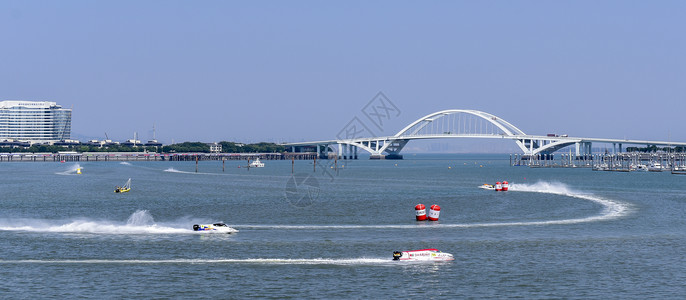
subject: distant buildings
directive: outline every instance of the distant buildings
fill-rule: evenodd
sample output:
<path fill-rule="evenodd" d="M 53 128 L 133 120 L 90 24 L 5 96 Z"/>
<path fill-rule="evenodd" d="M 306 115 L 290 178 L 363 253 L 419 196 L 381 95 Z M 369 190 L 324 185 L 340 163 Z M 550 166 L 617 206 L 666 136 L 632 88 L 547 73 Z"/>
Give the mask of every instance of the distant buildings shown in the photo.
<path fill-rule="evenodd" d="M 71 125 L 72 109 L 65 109 L 55 102 L 37 101 L 6 100 L 0 102 L 0 147 L 27 148 L 35 144 L 51 145 L 68 147 L 83 146 L 106 148 L 124 146 L 133 148 L 140 147 L 155 147 L 160 148 L 164 145 L 155 139 L 155 129 L 153 125 L 153 138 L 145 143 L 138 139 L 138 134 L 134 132 L 134 138 L 121 143 L 108 139 L 100 141 L 92 140 L 82 143 L 77 140 L 71 140 Z M 209 144 L 211 153 L 222 153 L 222 145 L 218 143 Z"/>
<path fill-rule="evenodd" d="M 142 146 L 144 145 L 140 140 L 136 139 L 130 139 L 123 142 L 122 141 L 121 145 L 131 147 Z"/>
<path fill-rule="evenodd" d="M 214 142 L 216 143 L 208 143 L 208 144 L 210 148 L 210 152 L 213 153 L 218 153 L 222 152 L 222 145 L 218 143 Z"/>
<path fill-rule="evenodd" d="M 0 141 L 26 142 L 31 144 L 38 143 L 47 143 L 52 144 L 56 142 L 69 140 L 71 132 L 71 118 L 72 110 L 63 108 L 55 102 L 37 101 L 0 101 Z"/>

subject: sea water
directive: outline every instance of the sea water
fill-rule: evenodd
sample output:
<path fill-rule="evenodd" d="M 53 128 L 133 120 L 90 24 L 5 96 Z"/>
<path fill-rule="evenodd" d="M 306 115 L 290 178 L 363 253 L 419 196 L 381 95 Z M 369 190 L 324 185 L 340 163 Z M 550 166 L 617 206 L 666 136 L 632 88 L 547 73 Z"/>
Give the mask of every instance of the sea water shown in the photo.
<path fill-rule="evenodd" d="M 66 298 L 89 297 L 132 298 L 383 298 L 680 298 L 686 295 L 686 195 L 686 176 L 657 173 L 597 172 L 582 168 L 574 169 L 511 167 L 507 155 L 405 155 L 405 160 L 299 161 L 265 161 L 265 168 L 247 168 L 247 162 L 229 161 L 202 161 L 196 169 L 195 162 L 158 162 L 0 163 L 3 179 L 0 185 L 0 293 L 3 298 Z M 392 252 L 426 248 L 435 248 L 455 255 L 454 262 L 392 262 Z M 241 231 L 235 234 L 208 234 L 193 232 L 192 224 L 224 222 Z M 414 205 L 441 205 L 439 222 L 415 222 Z M 509 192 L 495 192 L 477 188 L 480 184 L 510 181 Z M 131 193 L 114 194 L 114 187 L 125 183 L 131 177 Z"/>

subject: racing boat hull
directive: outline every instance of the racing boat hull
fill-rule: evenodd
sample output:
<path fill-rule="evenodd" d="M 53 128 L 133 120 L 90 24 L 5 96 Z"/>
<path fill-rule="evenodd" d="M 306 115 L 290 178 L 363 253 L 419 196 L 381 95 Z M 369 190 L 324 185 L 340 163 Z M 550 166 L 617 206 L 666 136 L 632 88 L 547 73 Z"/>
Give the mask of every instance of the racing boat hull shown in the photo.
<path fill-rule="evenodd" d="M 480 186 L 479 187 L 479 188 L 489 190 L 495 190 L 495 186 L 490 184 L 484 184 Z"/>
<path fill-rule="evenodd" d="M 404 251 L 395 251 L 393 254 L 393 260 L 402 261 L 449 261 L 454 260 L 453 254 L 442 252 L 436 249 L 430 248 L 432 249 L 427 249 Z"/>
<path fill-rule="evenodd" d="M 238 232 L 238 230 L 230 227 L 227 225 L 223 223 L 215 223 L 213 224 L 197 224 L 193 225 L 193 230 L 198 232 L 209 233 L 220 233 L 229 234 Z"/>

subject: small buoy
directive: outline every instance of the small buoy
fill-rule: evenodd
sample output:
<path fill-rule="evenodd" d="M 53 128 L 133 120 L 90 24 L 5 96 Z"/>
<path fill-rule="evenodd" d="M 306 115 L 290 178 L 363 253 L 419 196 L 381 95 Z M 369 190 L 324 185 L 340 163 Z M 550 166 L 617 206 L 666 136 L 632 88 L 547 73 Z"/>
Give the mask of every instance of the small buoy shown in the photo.
<path fill-rule="evenodd" d="M 509 187 L 509 185 L 507 181 L 504 181 L 502 184 L 502 191 L 508 191 Z"/>
<path fill-rule="evenodd" d="M 416 220 L 419 221 L 424 221 L 427 219 L 425 206 L 422 204 L 418 204 L 415 206 Z"/>
<path fill-rule="evenodd" d="M 435 204 L 430 207 L 428 219 L 431 221 L 438 221 L 440 213 L 440 206 Z"/>
<path fill-rule="evenodd" d="M 447 167 L 450 169 L 451 169 L 451 166 Z"/>
<path fill-rule="evenodd" d="M 502 187 L 501 182 L 496 182 L 495 189 L 495 191 L 502 191 Z"/>

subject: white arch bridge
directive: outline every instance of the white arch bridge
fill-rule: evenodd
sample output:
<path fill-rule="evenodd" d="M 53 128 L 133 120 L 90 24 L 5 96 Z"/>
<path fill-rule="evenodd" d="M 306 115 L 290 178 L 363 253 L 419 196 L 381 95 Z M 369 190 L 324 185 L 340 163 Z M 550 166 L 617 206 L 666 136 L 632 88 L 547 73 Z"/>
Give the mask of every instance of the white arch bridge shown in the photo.
<path fill-rule="evenodd" d="M 335 152 L 340 158 L 347 159 L 357 158 L 357 148 L 362 149 L 370 153 L 372 159 L 378 158 L 401 159 L 400 152 L 409 141 L 420 139 L 469 138 L 500 139 L 512 139 L 525 155 L 538 155 L 550 154 L 565 147 L 574 145 L 576 149 L 576 155 L 590 155 L 592 142 L 613 144 L 613 152 L 621 152 L 623 145 L 632 145 L 679 146 L 686 147 L 686 143 L 680 142 L 649 141 L 643 140 L 613 139 L 574 137 L 553 134 L 541 135 L 528 135 L 515 126 L 501 118 L 485 112 L 474 110 L 453 109 L 436 112 L 425 116 L 408 125 L 393 136 L 373 137 L 353 137 L 334 140 L 291 143 L 284 143 L 283 146 L 290 146 L 292 151 L 314 148 L 320 157 L 328 157 L 329 152 Z"/>

